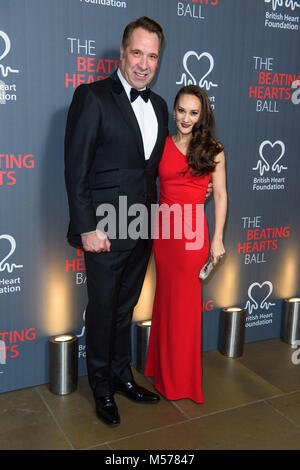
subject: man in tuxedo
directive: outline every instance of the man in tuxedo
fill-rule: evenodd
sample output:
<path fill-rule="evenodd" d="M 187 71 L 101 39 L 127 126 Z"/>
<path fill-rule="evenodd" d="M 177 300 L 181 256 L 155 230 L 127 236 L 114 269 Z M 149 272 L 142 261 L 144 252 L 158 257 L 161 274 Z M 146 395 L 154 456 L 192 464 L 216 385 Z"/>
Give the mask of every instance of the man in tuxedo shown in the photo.
<path fill-rule="evenodd" d="M 168 113 L 166 101 L 146 87 L 155 75 L 164 38 L 162 28 L 155 21 L 143 16 L 125 27 L 120 53 L 120 68 L 105 80 L 79 86 L 75 91 L 68 115 L 65 139 L 65 174 L 70 216 L 68 241 L 84 249 L 87 278 L 88 304 L 86 311 L 86 345 L 88 377 L 95 399 L 97 416 L 108 425 L 119 425 L 120 419 L 114 396 L 115 392 L 123 394 L 135 401 L 145 403 L 157 403 L 160 397 L 135 383 L 130 366 L 131 358 L 131 345 L 130 338 L 132 313 L 140 294 L 151 250 L 152 242 L 150 237 L 131 238 L 117 236 L 125 227 L 117 227 L 116 238 L 112 239 L 96 228 L 101 217 L 96 209 L 106 202 L 112 204 L 119 218 L 119 196 L 126 196 L 128 206 L 138 203 L 150 210 L 150 205 L 156 203 L 156 186 L 157 170 L 168 131 Z"/>

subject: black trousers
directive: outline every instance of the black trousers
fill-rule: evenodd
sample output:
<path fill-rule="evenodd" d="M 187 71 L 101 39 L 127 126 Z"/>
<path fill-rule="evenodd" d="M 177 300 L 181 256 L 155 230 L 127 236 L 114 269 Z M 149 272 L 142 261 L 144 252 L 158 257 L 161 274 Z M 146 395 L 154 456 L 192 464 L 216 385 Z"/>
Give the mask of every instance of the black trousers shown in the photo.
<path fill-rule="evenodd" d="M 152 247 L 152 240 L 146 240 L 140 239 L 132 250 L 116 252 L 115 251 L 100 253 L 85 252 L 85 258 L 88 294 L 88 303 L 85 318 L 87 371 L 90 385 L 96 397 L 114 393 L 114 383 L 131 381 L 133 377 L 130 366 L 131 360 L 131 323 L 133 310 L 139 298 L 143 283 Z"/>

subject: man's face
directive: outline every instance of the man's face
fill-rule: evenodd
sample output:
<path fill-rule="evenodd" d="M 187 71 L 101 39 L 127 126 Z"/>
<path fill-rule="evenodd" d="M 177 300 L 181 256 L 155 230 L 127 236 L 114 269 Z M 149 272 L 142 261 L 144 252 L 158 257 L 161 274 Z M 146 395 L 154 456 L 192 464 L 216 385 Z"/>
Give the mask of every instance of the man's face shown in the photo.
<path fill-rule="evenodd" d="M 140 89 L 144 88 L 150 83 L 154 76 L 157 68 L 159 56 L 159 39 L 156 33 L 152 33 L 142 28 L 137 28 L 131 34 L 128 46 L 124 49 L 121 45 L 120 54 L 120 69 L 122 74 L 126 80 L 133 88 Z"/>

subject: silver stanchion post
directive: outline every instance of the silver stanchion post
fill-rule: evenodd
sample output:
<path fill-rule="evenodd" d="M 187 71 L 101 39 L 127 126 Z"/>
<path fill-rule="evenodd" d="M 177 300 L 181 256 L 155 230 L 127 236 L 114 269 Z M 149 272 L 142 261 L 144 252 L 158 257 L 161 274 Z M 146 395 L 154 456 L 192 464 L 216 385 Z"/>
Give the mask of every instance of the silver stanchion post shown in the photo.
<path fill-rule="evenodd" d="M 78 379 L 78 340 L 76 336 L 70 335 L 58 335 L 49 339 L 50 351 L 50 382 L 49 387 L 51 392 L 60 395 L 66 395 L 76 390 Z"/>
<path fill-rule="evenodd" d="M 281 338 L 282 336 L 283 341 L 291 345 L 295 343 L 295 341 L 300 340 L 300 298 L 292 297 L 294 298 L 285 299 L 284 302 L 283 314 L 282 329 L 282 333 Z"/>
<path fill-rule="evenodd" d="M 233 307 L 222 309 L 221 316 L 221 328 L 220 335 L 219 350 L 222 354 L 227 356 L 231 358 L 235 358 L 240 357 L 243 353 L 245 332 L 246 312 L 244 308 Z"/>
<path fill-rule="evenodd" d="M 141 321 L 137 323 L 137 351 L 136 364 L 136 368 L 140 373 L 144 373 L 146 364 L 147 353 L 149 341 L 151 325 L 151 319 L 146 321 Z"/>

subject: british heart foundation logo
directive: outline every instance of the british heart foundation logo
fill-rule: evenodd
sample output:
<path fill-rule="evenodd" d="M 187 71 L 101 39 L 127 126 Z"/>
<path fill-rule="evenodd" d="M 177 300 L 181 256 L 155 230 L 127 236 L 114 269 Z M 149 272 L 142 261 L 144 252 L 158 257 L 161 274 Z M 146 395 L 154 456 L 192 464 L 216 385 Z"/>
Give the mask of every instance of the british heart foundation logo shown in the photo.
<path fill-rule="evenodd" d="M 273 292 L 273 285 L 271 281 L 265 281 L 261 283 L 257 282 L 253 282 L 248 289 L 248 299 L 246 303 L 245 307 L 248 313 L 247 316 L 246 327 L 250 327 L 268 325 L 272 324 L 273 320 L 273 312 L 271 312 L 272 307 L 273 307 L 277 304 L 271 301 L 271 296 Z"/>
<path fill-rule="evenodd" d="M 21 275 L 13 277 L 22 270 L 23 266 L 22 264 L 17 264 L 13 261 L 15 261 L 14 255 L 16 248 L 16 242 L 14 237 L 8 234 L 2 234 L 0 237 L 0 295 L 12 295 L 21 292 L 22 288 L 22 279 Z"/>
<path fill-rule="evenodd" d="M 255 165 L 251 168 L 256 174 L 251 182 L 253 192 L 254 191 L 271 190 L 271 191 L 284 190 L 286 189 L 288 167 L 286 161 L 286 148 L 285 143 L 281 140 L 276 140 L 272 142 L 271 140 L 264 140 L 260 145 L 258 151 L 258 159 Z"/>
<path fill-rule="evenodd" d="M 19 70 L 6 63 L 6 58 L 9 54 L 11 49 L 11 41 L 9 37 L 6 32 L 0 30 L 0 104 L 5 104 L 9 102 L 13 102 L 17 100 L 16 89 L 16 83 L 8 83 L 11 74 L 19 74 Z"/>
<path fill-rule="evenodd" d="M 261 144 L 259 148 L 259 159 L 257 163 L 256 167 L 252 168 L 254 170 L 258 170 L 260 175 L 263 176 L 265 172 L 273 171 L 274 172 L 280 173 L 284 170 L 288 170 L 288 167 L 284 166 L 282 160 L 285 154 L 285 145 L 282 141 L 278 140 L 273 143 L 268 140 L 264 140 Z"/>

